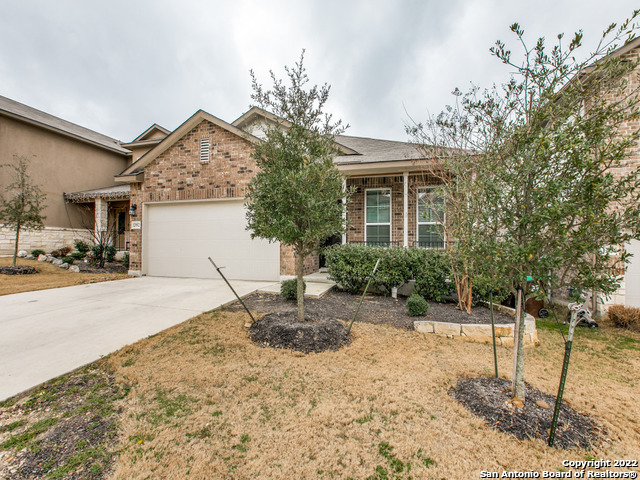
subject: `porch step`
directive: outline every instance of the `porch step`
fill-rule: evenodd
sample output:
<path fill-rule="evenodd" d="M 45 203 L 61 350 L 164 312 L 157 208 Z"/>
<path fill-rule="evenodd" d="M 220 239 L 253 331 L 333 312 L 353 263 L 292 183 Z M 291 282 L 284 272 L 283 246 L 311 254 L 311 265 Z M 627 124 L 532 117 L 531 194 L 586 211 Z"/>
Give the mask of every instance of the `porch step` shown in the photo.
<path fill-rule="evenodd" d="M 304 281 L 308 283 L 310 282 L 315 283 L 325 283 L 335 285 L 335 282 L 334 282 L 328 278 L 328 273 L 320 271 L 319 272 L 315 272 L 311 274 L 304 276 Z M 296 278 L 295 276 L 287 275 L 281 275 L 280 280 L 283 281 L 291 279 Z"/>
<path fill-rule="evenodd" d="M 306 288 L 304 296 L 307 298 L 320 298 L 324 296 L 327 292 L 333 288 L 335 284 L 331 283 L 313 282 L 305 280 L 306 284 Z M 258 290 L 259 293 L 280 294 L 281 283 L 275 283 L 263 288 Z"/>

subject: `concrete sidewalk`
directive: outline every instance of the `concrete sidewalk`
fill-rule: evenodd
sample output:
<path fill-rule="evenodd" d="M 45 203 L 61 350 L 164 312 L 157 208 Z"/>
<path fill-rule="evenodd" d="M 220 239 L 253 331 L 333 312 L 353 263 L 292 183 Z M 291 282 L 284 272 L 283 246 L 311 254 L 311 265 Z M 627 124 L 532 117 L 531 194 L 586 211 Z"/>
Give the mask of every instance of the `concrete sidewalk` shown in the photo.
<path fill-rule="evenodd" d="M 98 359 L 125 346 L 197 315 L 233 301 L 235 297 L 223 280 L 142 277 L 123 280 L 0 296 L 0 400 L 3 400 Z M 234 287 L 241 297 L 274 282 L 232 281 Z"/>

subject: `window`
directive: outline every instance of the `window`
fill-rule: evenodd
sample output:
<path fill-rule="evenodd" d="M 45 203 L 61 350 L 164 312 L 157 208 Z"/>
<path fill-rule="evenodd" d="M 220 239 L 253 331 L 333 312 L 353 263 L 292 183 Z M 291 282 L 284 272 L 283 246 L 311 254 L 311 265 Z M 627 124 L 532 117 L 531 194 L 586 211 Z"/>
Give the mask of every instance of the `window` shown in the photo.
<path fill-rule="evenodd" d="M 418 189 L 418 211 L 417 220 L 418 246 L 426 248 L 444 248 L 445 239 L 444 234 L 443 223 L 445 219 L 444 204 L 443 198 L 436 195 L 435 187 L 423 187 Z"/>
<path fill-rule="evenodd" d="M 208 138 L 204 138 L 200 139 L 200 159 L 201 163 L 208 163 L 210 158 L 210 142 Z"/>
<path fill-rule="evenodd" d="M 365 191 L 365 243 L 368 245 L 381 245 L 386 246 L 390 244 L 391 240 L 391 189 L 375 189 Z"/>

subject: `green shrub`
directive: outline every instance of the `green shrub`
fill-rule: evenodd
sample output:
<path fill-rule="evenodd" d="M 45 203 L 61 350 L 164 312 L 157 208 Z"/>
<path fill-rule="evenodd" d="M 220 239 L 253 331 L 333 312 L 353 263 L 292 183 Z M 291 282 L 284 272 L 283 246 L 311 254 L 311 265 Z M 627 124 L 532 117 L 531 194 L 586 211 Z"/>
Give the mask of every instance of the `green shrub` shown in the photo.
<path fill-rule="evenodd" d="M 90 251 L 91 247 L 88 243 L 82 240 L 78 239 L 77 239 L 75 240 L 74 241 L 74 246 L 77 251 L 86 255 L 89 251 Z"/>
<path fill-rule="evenodd" d="M 102 245 L 98 244 L 94 244 L 90 249 L 91 253 L 90 252 L 90 257 L 95 261 L 99 261 L 102 257 L 104 249 Z"/>
<path fill-rule="evenodd" d="M 31 250 L 31 252 L 30 252 L 32 256 L 37 257 L 40 255 L 46 255 L 46 252 L 40 249 L 33 249 L 35 250 Z"/>
<path fill-rule="evenodd" d="M 297 300 L 297 279 L 296 278 L 283 281 L 281 285 L 280 295 L 286 300 L 292 301 Z M 303 292 L 306 291 L 306 284 L 303 280 Z"/>
<path fill-rule="evenodd" d="M 130 261 L 130 257 L 129 252 L 125 252 L 123 255 L 122 261 L 123 265 L 127 266 L 128 268 Z"/>
<path fill-rule="evenodd" d="M 377 260 L 380 256 L 384 249 L 381 247 L 373 247 L 355 244 L 347 244 L 343 245 L 335 245 L 325 249 L 325 255 L 329 277 L 334 281 L 342 288 L 352 293 L 357 293 L 364 288 Z"/>
<path fill-rule="evenodd" d="M 490 300 L 491 293 L 493 293 L 493 304 L 500 304 L 509 297 L 510 293 L 509 289 L 503 288 L 491 288 L 485 285 L 481 282 L 477 282 L 473 284 L 473 301 L 474 305 L 479 303 L 479 302 L 483 301 L 488 303 Z"/>
<path fill-rule="evenodd" d="M 105 260 L 108 262 L 112 262 L 116 259 L 115 258 L 117 252 L 117 249 L 113 246 L 110 245 L 105 248 Z"/>
<path fill-rule="evenodd" d="M 451 280 L 452 274 L 447 252 L 440 250 L 412 248 L 408 250 L 409 264 L 415 280 L 415 287 L 417 292 L 423 297 L 428 300 L 439 302 L 443 301 L 444 297 L 453 293 L 454 286 Z"/>
<path fill-rule="evenodd" d="M 380 263 L 373 279 L 373 283 L 390 294 L 393 287 L 399 287 L 410 280 L 412 277 L 412 271 L 409 250 L 402 247 L 392 247 L 386 248 L 382 247 L 378 247 L 377 252 L 380 259 Z"/>
<path fill-rule="evenodd" d="M 609 319 L 613 322 L 616 327 L 630 329 L 640 329 L 640 308 L 630 307 L 622 305 L 613 305 L 608 308 L 608 313 Z"/>
<path fill-rule="evenodd" d="M 70 265 L 73 264 L 74 260 L 75 259 L 71 256 L 66 256 L 62 259 L 63 263 L 66 263 Z"/>
<path fill-rule="evenodd" d="M 81 260 L 85 258 L 85 253 L 79 252 L 72 252 L 69 256 L 74 260 L 80 261 Z"/>
<path fill-rule="evenodd" d="M 414 292 L 408 299 L 406 304 L 407 308 L 408 315 L 413 316 L 423 316 L 427 314 L 429 309 L 429 305 L 427 301 L 420 295 Z"/>
<path fill-rule="evenodd" d="M 364 288 L 378 258 L 381 260 L 372 283 L 390 293 L 392 288 L 401 286 L 412 278 L 416 280 L 416 290 L 427 299 L 435 301 L 442 301 L 443 297 L 452 293 L 453 287 L 450 281 L 451 271 L 446 251 L 396 247 L 376 247 L 354 244 L 332 246 L 326 249 L 325 254 L 329 275 L 338 285 L 352 293 L 357 293 Z"/>

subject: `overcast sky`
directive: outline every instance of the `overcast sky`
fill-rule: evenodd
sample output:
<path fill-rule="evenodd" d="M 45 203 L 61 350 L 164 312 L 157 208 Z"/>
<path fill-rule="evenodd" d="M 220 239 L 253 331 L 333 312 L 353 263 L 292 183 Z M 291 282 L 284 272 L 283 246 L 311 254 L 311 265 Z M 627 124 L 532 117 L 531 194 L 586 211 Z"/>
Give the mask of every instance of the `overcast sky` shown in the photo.
<path fill-rule="evenodd" d="M 130 141 L 154 122 L 173 130 L 200 108 L 230 123 L 251 106 L 250 68 L 254 70 L 263 84 L 269 85 L 269 69 L 282 78 L 284 65 L 292 65 L 305 48 L 308 73 L 313 83 L 332 85 L 329 111 L 352 126 L 346 134 L 406 141 L 404 130 L 408 112 L 417 121 L 439 112 L 452 100 L 450 93 L 456 86 L 466 91 L 472 82 L 483 87 L 507 80 L 509 73 L 488 51 L 498 38 L 518 49 L 508 26 L 518 21 L 532 41 L 543 35 L 552 44 L 557 33 L 584 29 L 586 49 L 594 47 L 607 24 L 622 21 L 638 6 L 637 0 L 446 0 L 429 0 L 217 1 L 165 0 L 143 1 L 0 0 L 0 94 L 70 121 L 124 141 Z"/>

